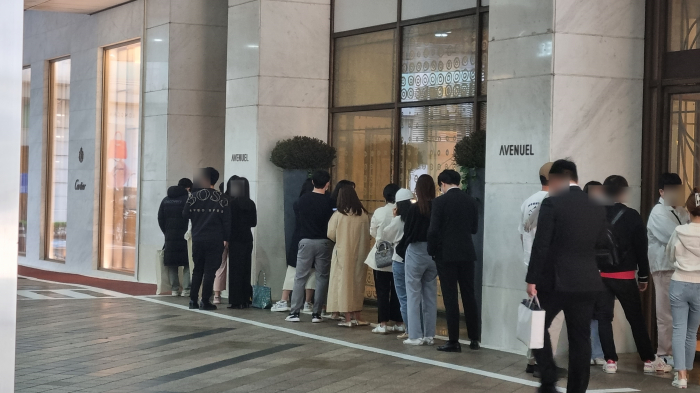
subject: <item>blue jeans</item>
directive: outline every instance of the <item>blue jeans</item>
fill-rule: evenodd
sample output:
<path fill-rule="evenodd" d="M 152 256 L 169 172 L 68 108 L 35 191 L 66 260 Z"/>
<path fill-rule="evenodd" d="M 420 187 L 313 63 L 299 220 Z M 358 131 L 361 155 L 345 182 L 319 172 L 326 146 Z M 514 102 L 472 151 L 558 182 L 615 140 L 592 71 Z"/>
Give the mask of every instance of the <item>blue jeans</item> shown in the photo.
<path fill-rule="evenodd" d="M 603 352 L 598 329 L 598 320 L 591 320 L 591 340 L 592 352 L 591 359 L 604 359 L 604 354 Z"/>
<path fill-rule="evenodd" d="M 674 356 L 674 366 L 676 370 L 692 370 L 695 357 L 698 327 L 700 326 L 700 284 L 676 281 L 672 279 L 670 284 L 669 293 L 673 323 L 672 347 Z"/>
<path fill-rule="evenodd" d="M 400 262 L 394 261 L 392 265 L 392 269 L 394 277 L 394 282 L 396 293 L 398 297 L 400 306 L 400 311 L 401 315 L 406 327 L 408 327 L 407 304 L 407 296 L 405 278 L 405 262 Z"/>

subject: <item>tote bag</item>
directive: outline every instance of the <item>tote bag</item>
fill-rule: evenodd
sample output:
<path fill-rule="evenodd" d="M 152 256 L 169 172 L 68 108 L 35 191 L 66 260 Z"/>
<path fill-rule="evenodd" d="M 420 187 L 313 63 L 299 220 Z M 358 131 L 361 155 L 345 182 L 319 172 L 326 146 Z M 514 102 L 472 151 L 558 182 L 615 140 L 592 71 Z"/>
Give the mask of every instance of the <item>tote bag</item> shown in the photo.
<path fill-rule="evenodd" d="M 160 295 L 166 292 L 170 292 L 171 288 L 169 280 L 169 273 L 167 267 L 164 266 L 164 250 L 157 250 L 156 271 L 156 280 L 157 286 L 156 291 L 156 295 Z"/>
<path fill-rule="evenodd" d="M 541 309 L 536 295 L 534 298 L 523 300 L 518 309 L 517 339 L 522 342 L 530 349 L 540 349 L 544 347 L 545 315 L 545 311 Z"/>
<path fill-rule="evenodd" d="M 272 304 L 271 297 L 271 288 L 266 285 L 266 280 L 265 273 L 261 270 L 259 274 L 255 285 L 253 285 L 253 294 L 252 307 L 256 308 L 263 309 L 271 308 Z M 263 277 L 263 285 L 259 285 L 259 280 L 262 273 Z"/>

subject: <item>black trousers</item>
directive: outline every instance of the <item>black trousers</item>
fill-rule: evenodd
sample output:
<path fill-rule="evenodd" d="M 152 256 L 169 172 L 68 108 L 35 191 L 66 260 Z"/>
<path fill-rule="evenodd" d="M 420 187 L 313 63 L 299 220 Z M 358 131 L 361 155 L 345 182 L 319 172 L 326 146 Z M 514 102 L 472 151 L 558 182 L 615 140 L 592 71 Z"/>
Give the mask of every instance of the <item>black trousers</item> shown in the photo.
<path fill-rule="evenodd" d="M 402 316 L 400 310 L 400 305 L 394 284 L 393 272 L 389 272 L 374 270 L 374 278 L 378 307 L 378 321 L 379 323 L 391 321 L 398 322 L 403 322 Z"/>
<path fill-rule="evenodd" d="M 236 305 L 247 305 L 251 303 L 252 299 L 251 273 L 253 242 L 229 242 L 229 265 L 228 269 L 229 281 L 229 304 Z"/>
<path fill-rule="evenodd" d="M 548 330 L 554 318 L 562 311 L 564 312 L 568 334 L 569 346 L 569 369 L 567 389 L 567 393 L 584 393 L 588 386 L 590 375 L 591 342 L 590 335 L 590 322 L 593 316 L 595 304 L 599 296 L 599 292 L 538 292 L 538 298 L 542 307 L 546 311 L 545 322 L 544 348 L 532 351 L 540 368 L 542 387 L 554 386 L 558 379 L 556 366 L 554 361 L 550 336 Z"/>
<path fill-rule="evenodd" d="M 469 339 L 473 341 L 480 341 L 481 335 L 481 319 L 475 295 L 475 272 L 474 261 L 444 262 L 436 259 L 436 264 L 440 281 L 441 288 L 446 315 L 449 339 L 450 342 L 458 342 L 459 338 L 459 320 L 460 316 L 459 303 L 460 292 L 462 300 Z"/>
<path fill-rule="evenodd" d="M 642 361 L 655 360 L 655 353 L 646 326 L 646 322 L 643 314 L 640 294 L 636 280 L 632 279 L 621 279 L 601 278 L 606 288 L 600 296 L 596 304 L 594 317 L 598 320 L 598 326 L 601 344 L 606 360 L 618 361 L 613 335 L 612 323 L 614 314 L 615 297 L 619 300 L 632 330 L 634 340 L 640 357 Z"/>
<path fill-rule="evenodd" d="M 209 302 L 213 292 L 213 285 L 216 272 L 221 264 L 221 258 L 224 248 L 223 242 L 198 242 L 194 241 L 192 247 L 194 266 L 192 274 L 192 278 L 190 300 L 197 302 L 200 288 L 202 289 L 202 300 L 205 304 Z"/>

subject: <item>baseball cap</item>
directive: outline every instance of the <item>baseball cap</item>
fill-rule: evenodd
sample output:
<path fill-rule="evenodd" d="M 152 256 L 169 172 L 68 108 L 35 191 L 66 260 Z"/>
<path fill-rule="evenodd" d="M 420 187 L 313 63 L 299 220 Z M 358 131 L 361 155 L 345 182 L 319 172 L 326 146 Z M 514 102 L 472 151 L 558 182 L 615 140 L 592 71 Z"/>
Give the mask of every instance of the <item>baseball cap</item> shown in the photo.
<path fill-rule="evenodd" d="M 539 176 L 544 177 L 548 180 L 549 180 L 549 173 L 551 168 L 553 164 L 552 162 L 547 162 L 540 168 L 539 172 Z"/>
<path fill-rule="evenodd" d="M 396 193 L 395 200 L 397 203 L 399 202 L 413 199 L 413 194 L 410 190 L 403 188 L 402 188 Z"/>

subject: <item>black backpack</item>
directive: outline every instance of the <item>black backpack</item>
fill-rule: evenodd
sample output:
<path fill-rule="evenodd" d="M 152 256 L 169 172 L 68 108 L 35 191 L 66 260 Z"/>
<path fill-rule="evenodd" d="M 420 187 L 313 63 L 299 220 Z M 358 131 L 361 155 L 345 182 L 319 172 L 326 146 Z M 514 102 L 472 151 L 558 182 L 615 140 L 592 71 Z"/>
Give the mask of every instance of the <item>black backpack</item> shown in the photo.
<path fill-rule="evenodd" d="M 618 267 L 624 259 L 626 252 L 620 249 L 620 243 L 614 231 L 614 226 L 624 214 L 628 207 L 623 207 L 615 216 L 611 222 L 609 222 L 600 239 L 596 251 L 596 259 L 599 269 L 603 271 L 614 269 Z"/>

